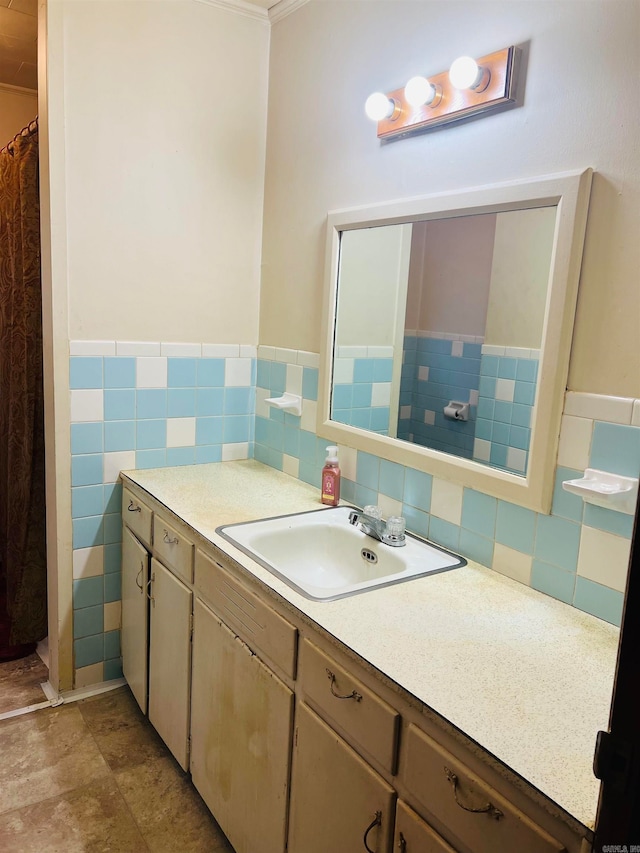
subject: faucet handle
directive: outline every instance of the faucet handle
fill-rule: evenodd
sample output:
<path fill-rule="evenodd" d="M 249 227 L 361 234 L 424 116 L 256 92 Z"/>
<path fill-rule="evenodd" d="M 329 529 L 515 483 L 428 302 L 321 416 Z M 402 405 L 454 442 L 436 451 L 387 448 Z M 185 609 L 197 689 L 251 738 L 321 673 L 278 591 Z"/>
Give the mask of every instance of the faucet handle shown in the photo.
<path fill-rule="evenodd" d="M 380 506 L 374 505 L 366 505 L 363 509 L 363 513 L 370 518 L 378 520 L 382 520 L 382 510 Z"/>
<path fill-rule="evenodd" d="M 404 517 L 391 516 L 387 519 L 386 528 L 386 535 L 395 539 L 400 539 L 404 537 L 406 524 Z"/>

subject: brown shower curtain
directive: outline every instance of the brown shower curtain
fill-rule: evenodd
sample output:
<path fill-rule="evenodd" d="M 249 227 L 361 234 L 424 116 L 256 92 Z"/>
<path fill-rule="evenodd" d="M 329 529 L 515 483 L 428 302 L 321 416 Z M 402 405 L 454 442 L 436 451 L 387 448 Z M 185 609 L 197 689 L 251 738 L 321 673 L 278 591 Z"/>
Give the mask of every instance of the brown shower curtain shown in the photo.
<path fill-rule="evenodd" d="M 37 642 L 47 635 L 44 473 L 44 438 L 39 209 L 37 122 L 34 122 L 0 152 L 0 630 L 0 659 L 19 656 L 20 649 L 8 648 Z"/>

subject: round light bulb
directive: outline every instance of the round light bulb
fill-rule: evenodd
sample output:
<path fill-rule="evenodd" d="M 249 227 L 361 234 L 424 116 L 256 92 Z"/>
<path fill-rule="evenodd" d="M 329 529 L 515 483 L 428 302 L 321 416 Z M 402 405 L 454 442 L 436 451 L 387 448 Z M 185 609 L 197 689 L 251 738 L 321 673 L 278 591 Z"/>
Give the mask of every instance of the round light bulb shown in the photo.
<path fill-rule="evenodd" d="M 431 104 L 435 98 L 436 90 L 434 86 L 425 78 L 421 76 L 417 76 L 410 79 L 405 87 L 404 94 L 406 101 L 413 107 L 418 107 Z"/>
<path fill-rule="evenodd" d="M 391 116 L 394 110 L 394 102 L 388 98 L 384 93 L 376 92 L 368 97 L 365 104 L 365 111 L 367 116 L 374 121 L 380 121 Z"/>
<path fill-rule="evenodd" d="M 466 56 L 462 56 L 455 60 L 452 64 L 449 71 L 449 78 L 452 85 L 457 89 L 466 89 L 473 88 L 478 85 L 482 77 L 482 72 L 477 63 L 472 57 Z"/>

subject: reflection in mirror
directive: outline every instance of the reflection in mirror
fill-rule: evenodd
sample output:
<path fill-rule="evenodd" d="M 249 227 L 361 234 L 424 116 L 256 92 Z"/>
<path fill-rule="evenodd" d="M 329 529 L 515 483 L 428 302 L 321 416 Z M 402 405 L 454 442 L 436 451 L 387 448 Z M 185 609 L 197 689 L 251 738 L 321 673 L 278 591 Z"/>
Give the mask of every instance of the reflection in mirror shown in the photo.
<path fill-rule="evenodd" d="M 347 230 L 341 233 L 330 418 L 335 421 L 522 475 L 526 474 L 556 222 L 556 205 Z"/>

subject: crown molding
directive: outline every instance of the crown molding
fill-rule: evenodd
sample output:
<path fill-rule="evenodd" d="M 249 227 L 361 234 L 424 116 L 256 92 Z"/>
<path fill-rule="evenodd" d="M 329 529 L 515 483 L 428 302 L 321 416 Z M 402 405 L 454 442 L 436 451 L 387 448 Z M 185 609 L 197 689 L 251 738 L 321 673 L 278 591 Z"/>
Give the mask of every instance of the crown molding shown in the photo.
<path fill-rule="evenodd" d="M 244 0 L 195 0 L 195 2 L 199 2 L 239 14 L 257 20 L 263 21 L 272 24 L 286 17 L 310 1 L 308 0 L 280 0 L 269 10 L 260 7 Z"/>
<path fill-rule="evenodd" d="M 37 90 L 24 87 L 15 86 L 13 85 L 0 82 L 0 92 L 5 92 L 16 95 L 28 96 L 30 97 L 37 96 Z"/>
<path fill-rule="evenodd" d="M 212 6 L 266 23 L 269 23 L 269 15 L 267 10 L 257 6 L 244 0 L 194 0 L 197 2 Z"/>
<path fill-rule="evenodd" d="M 291 14 L 310 1 L 308 0 L 280 0 L 277 4 L 269 10 L 269 19 L 272 25 L 273 24 Z"/>

